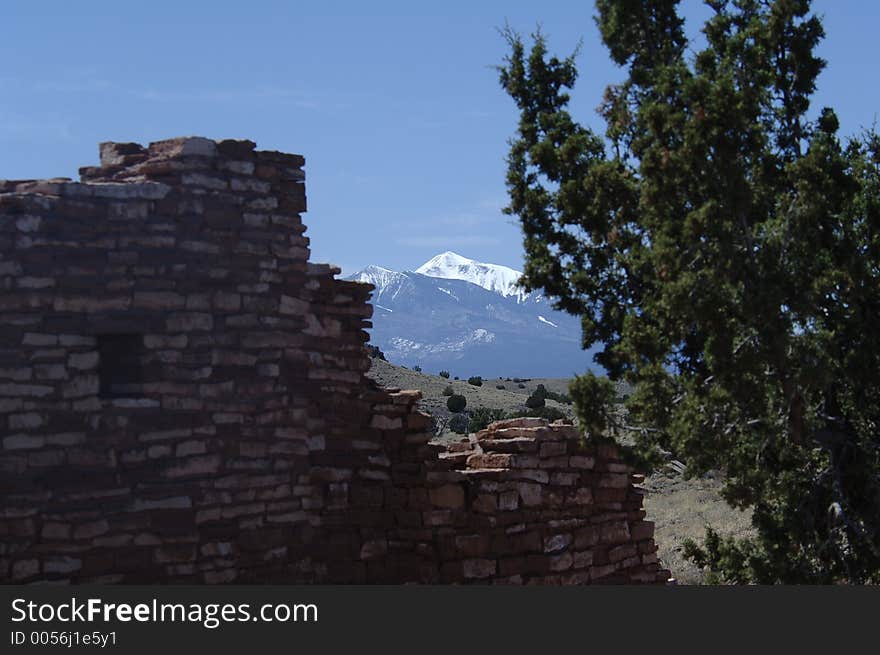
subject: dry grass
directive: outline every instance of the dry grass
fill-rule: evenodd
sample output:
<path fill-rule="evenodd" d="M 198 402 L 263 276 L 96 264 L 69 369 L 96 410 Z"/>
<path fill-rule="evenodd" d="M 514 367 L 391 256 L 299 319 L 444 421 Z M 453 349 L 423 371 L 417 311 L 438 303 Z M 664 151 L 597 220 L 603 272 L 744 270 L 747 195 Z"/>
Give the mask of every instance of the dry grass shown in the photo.
<path fill-rule="evenodd" d="M 568 381 L 563 379 L 536 378 L 522 383 L 525 387 L 520 389 L 514 380 L 485 378 L 479 387 L 468 384 L 467 380 L 446 379 L 439 376 L 420 373 L 373 358 L 371 371 L 367 374 L 383 386 L 410 389 L 417 389 L 423 392 L 422 407 L 434 416 L 447 418 L 451 415 L 446 406 L 447 397 L 441 395 L 446 386 L 453 386 L 454 393 L 465 395 L 469 408 L 483 407 L 504 410 L 510 412 L 525 409 L 525 399 L 542 383 L 549 392 L 566 393 Z M 572 413 L 571 405 L 563 404 L 547 399 L 547 406 L 557 407 L 568 415 Z M 497 385 L 503 385 L 505 389 L 496 389 Z"/>
<path fill-rule="evenodd" d="M 656 522 L 655 539 L 658 546 L 660 560 L 669 569 L 680 584 L 702 584 L 704 575 L 694 564 L 683 557 L 682 548 L 684 540 L 690 538 L 700 542 L 704 538 L 706 525 L 725 535 L 746 536 L 751 532 L 750 515 L 730 507 L 720 496 L 721 481 L 716 478 L 698 478 L 686 480 L 683 476 L 668 468 L 647 477 L 643 486 L 646 490 L 644 505 L 648 520 Z"/>

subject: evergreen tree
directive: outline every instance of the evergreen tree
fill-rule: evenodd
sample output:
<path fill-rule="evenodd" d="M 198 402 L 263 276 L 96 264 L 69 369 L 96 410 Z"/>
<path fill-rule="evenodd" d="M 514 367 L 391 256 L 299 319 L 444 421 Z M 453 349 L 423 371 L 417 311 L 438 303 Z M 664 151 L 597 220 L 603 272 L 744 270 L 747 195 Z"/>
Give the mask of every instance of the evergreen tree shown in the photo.
<path fill-rule="evenodd" d="M 811 110 L 809 101 L 825 63 L 814 53 L 824 31 L 808 0 L 707 0 L 714 13 L 703 26 L 706 47 L 692 55 L 675 0 L 597 0 L 597 22 L 612 59 L 628 73 L 624 82 L 608 87 L 600 109 L 606 132 L 600 135 L 575 121 L 566 109 L 577 74 L 574 58 L 552 57 L 540 32 L 528 50 L 520 35 L 507 31 L 510 49 L 499 78 L 521 113 L 508 158 L 509 213 L 520 218 L 526 254 L 524 286 L 555 298 L 556 307 L 582 317 L 583 345 L 605 344 L 596 357 L 611 379 L 579 375 L 570 388 L 581 424 L 596 437 L 632 431 L 645 458 L 661 446 L 687 461 L 691 476 L 719 467 L 725 474 L 724 498 L 735 507 L 751 508 L 756 537 L 737 541 L 709 532 L 704 545 L 689 544 L 689 555 L 727 581 L 770 583 L 880 582 L 880 377 L 880 138 L 873 130 L 842 142 L 833 109 Z M 618 379 L 633 385 L 625 426 L 609 411 Z"/>

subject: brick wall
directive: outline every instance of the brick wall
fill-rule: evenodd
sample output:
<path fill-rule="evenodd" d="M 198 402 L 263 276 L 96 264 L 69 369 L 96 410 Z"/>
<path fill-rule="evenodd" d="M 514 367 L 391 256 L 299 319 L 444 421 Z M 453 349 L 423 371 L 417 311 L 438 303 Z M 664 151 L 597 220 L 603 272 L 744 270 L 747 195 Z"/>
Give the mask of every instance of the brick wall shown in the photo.
<path fill-rule="evenodd" d="M 450 452 L 429 442 L 429 417 L 416 410 L 417 392 L 378 389 L 365 376 L 370 286 L 335 279 L 338 268 L 312 264 L 300 215 L 306 208 L 301 156 L 256 150 L 252 142 L 180 138 L 149 144 L 101 144 L 101 166 L 80 169 L 82 180 L 0 181 L 0 582 L 68 581 L 77 582 L 519 582 L 665 581 L 632 475 L 610 448 L 586 445 L 571 426 L 525 422 L 497 425 Z"/>

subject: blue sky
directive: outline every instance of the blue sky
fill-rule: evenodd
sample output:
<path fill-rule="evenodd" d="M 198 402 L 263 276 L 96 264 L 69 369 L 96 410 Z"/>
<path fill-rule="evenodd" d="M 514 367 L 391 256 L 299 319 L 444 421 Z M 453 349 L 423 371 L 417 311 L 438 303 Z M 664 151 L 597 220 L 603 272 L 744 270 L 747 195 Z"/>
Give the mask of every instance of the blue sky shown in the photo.
<path fill-rule="evenodd" d="M 79 166 L 97 163 L 97 142 L 110 140 L 146 142 L 179 135 L 253 139 L 260 148 L 300 153 L 306 157 L 309 232 L 314 261 L 337 263 L 348 274 L 372 262 L 400 270 L 413 268 L 441 251 L 452 250 L 473 258 L 521 268 L 522 254 L 519 228 L 499 211 L 505 203 L 504 157 L 516 124 L 515 108 L 499 86 L 493 66 L 501 62 L 507 47 L 496 30 L 505 23 L 526 34 L 540 22 L 553 50 L 565 55 L 583 38 L 572 108 L 577 119 L 599 128 L 595 112 L 605 85 L 622 77 L 599 43 L 591 2 L 434 2 L 435 13 L 421 13 L 416 2 L 225 2 L 97 2 L 30 2 L 10 0 L 3 3 L 0 81 L 0 178 L 75 177 Z M 851 0 L 819 0 L 813 6 L 824 17 L 827 36 L 819 53 L 829 61 L 813 106 L 832 105 L 837 109 L 845 135 L 872 124 L 880 108 L 879 40 L 880 3 Z M 692 31 L 707 10 L 696 0 L 681 3 Z"/>

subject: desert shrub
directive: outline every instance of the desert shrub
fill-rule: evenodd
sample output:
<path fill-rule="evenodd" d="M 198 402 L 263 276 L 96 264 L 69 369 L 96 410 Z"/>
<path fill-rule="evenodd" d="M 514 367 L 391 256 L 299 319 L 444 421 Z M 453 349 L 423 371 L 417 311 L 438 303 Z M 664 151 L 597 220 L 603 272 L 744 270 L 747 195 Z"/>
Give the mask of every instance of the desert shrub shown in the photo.
<path fill-rule="evenodd" d="M 417 365 L 415 366 L 414 366 L 412 370 L 416 372 L 421 372 L 422 370 L 421 366 Z"/>
<path fill-rule="evenodd" d="M 492 422 L 507 418 L 507 413 L 502 409 L 481 407 L 471 410 L 469 413 L 470 420 L 468 428 L 470 432 L 476 432 L 485 428 Z"/>
<path fill-rule="evenodd" d="M 501 384 L 497 384 L 499 385 L 496 385 L 496 389 L 501 390 L 502 390 L 506 389 L 505 385 Z"/>
<path fill-rule="evenodd" d="M 526 407 L 530 409 L 535 409 L 540 408 L 545 406 L 545 398 L 537 390 L 529 396 L 525 402 Z"/>
<path fill-rule="evenodd" d="M 451 417 L 447 425 L 448 429 L 459 434 L 467 434 L 469 423 L 468 417 L 464 414 L 457 414 Z"/>
<path fill-rule="evenodd" d="M 447 379 L 450 377 L 450 372 L 446 370 L 442 370 L 439 372 L 439 376 L 444 378 Z"/>
<path fill-rule="evenodd" d="M 451 396 L 454 394 L 454 390 L 452 386 L 448 385 L 443 389 L 442 394 L 444 396 Z"/>
<path fill-rule="evenodd" d="M 459 380 L 459 378 L 460 377 L 456 376 L 455 375 L 454 380 Z"/>
<path fill-rule="evenodd" d="M 473 376 L 467 379 L 467 381 L 469 385 L 480 387 L 478 386 L 482 386 L 483 382 L 482 378 L 479 376 Z"/>
<path fill-rule="evenodd" d="M 456 413 L 462 412 L 465 408 L 467 404 L 467 401 L 464 395 L 458 394 L 452 394 L 447 400 L 447 407 L 449 411 Z"/>
<path fill-rule="evenodd" d="M 515 412 L 510 415 L 510 418 L 531 417 L 544 418 L 551 421 L 567 418 L 567 415 L 559 409 L 555 407 L 542 406 L 544 407 L 532 408 Z"/>
<path fill-rule="evenodd" d="M 538 384 L 534 393 L 546 399 L 550 399 L 563 404 L 572 404 L 572 398 L 566 394 L 562 394 L 555 392 L 548 391 L 543 384 Z"/>
<path fill-rule="evenodd" d="M 517 383 L 517 388 L 522 389 L 526 388 L 524 387 L 526 386 L 522 383 Z"/>
<path fill-rule="evenodd" d="M 573 403 L 572 399 L 569 395 L 556 392 L 547 392 L 545 398 L 550 399 L 562 404 L 571 404 Z"/>

